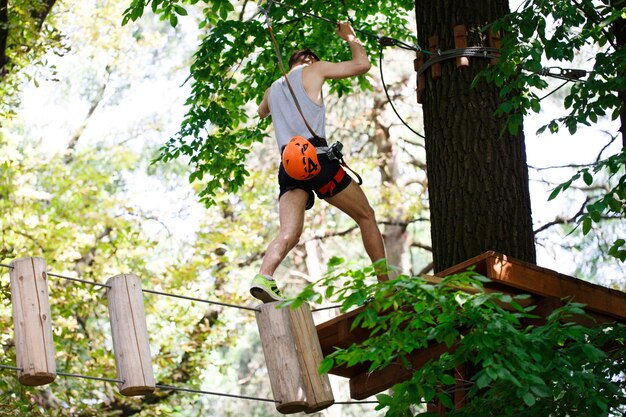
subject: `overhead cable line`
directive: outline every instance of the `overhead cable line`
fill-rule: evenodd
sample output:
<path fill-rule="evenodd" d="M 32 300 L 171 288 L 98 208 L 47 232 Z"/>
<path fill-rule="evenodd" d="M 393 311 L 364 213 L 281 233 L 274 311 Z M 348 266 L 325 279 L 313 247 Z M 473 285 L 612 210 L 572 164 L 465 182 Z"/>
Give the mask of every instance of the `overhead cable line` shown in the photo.
<path fill-rule="evenodd" d="M 263 402 L 278 403 L 281 402 L 274 399 L 225 393 L 190 388 L 156 384 L 155 388 L 162 390 L 183 392 L 197 394 L 209 395 L 248 400 Z M 56 371 L 56 375 L 64 377 L 83 379 L 105 382 L 122 384 L 126 381 L 112 378 L 98 377 L 80 374 L 60 372 Z M 379 401 L 340 401 L 333 403 L 337 405 L 362 404 L 377 404 Z M 15 366 L 0 364 L 0 369 L 23 371 L 23 369 Z"/>
<path fill-rule="evenodd" d="M 383 70 L 383 48 L 381 45 L 379 55 L 379 66 L 381 81 L 382 85 L 388 101 L 392 109 L 400 121 L 412 132 L 419 137 L 425 139 L 425 136 L 419 133 L 415 130 L 401 117 L 392 101 L 390 96 L 384 79 Z"/>
<path fill-rule="evenodd" d="M 142 289 L 143 292 L 153 294 L 170 297 L 200 302 L 210 304 L 241 309 L 246 310 L 258 312 L 261 310 L 256 308 L 238 305 L 232 304 L 216 301 L 197 298 L 180 295 L 173 294 L 151 290 L 146 289 Z"/>
<path fill-rule="evenodd" d="M 147 289 L 142 289 L 142 292 L 147 293 L 193 301 L 222 306 L 257 312 L 261 309 L 234 304 L 225 303 L 223 302 L 180 295 Z M 53 273 L 47 272 L 47 276 L 55 277 L 75 282 L 78 282 L 101 287 L 111 288 L 111 286 L 106 284 L 75 278 Z M 13 266 L 5 264 L 0 264 L 0 267 L 4 267 L 9 269 L 13 269 Z"/>
<path fill-rule="evenodd" d="M 114 379 L 115 378 L 98 377 L 86 375 L 72 373 L 68 373 L 62 372 L 57 371 L 56 374 L 57 375 L 65 377 L 84 379 L 90 380 L 107 382 L 123 384 L 125 382 L 124 380 Z"/>
<path fill-rule="evenodd" d="M 95 286 L 105 287 L 107 288 L 111 288 L 109 285 L 81 279 L 65 276 L 53 273 L 47 273 L 48 277 L 49 276 L 55 277 L 71 281 L 83 283 Z"/>
<path fill-rule="evenodd" d="M 569 80 L 567 80 L 555 88 L 551 91 L 540 98 L 539 97 L 539 101 L 541 101 L 545 99 L 559 90 L 571 81 Z"/>
<path fill-rule="evenodd" d="M 263 402 L 280 403 L 281 402 L 273 399 L 256 397 L 233 394 L 222 393 L 202 390 L 182 387 L 178 387 L 166 385 L 160 385 L 156 384 L 155 387 L 162 390 L 178 391 L 199 394 L 218 396 L 234 398 L 250 400 L 258 401 Z"/>
<path fill-rule="evenodd" d="M 427 60 L 420 67 L 416 72 L 418 77 L 421 75 L 432 65 L 443 61 L 461 57 L 473 57 L 490 59 L 499 58 L 500 56 L 500 49 L 491 47 L 479 46 L 470 46 L 472 47 L 457 48 L 444 51 L 439 51 L 435 53 Z"/>

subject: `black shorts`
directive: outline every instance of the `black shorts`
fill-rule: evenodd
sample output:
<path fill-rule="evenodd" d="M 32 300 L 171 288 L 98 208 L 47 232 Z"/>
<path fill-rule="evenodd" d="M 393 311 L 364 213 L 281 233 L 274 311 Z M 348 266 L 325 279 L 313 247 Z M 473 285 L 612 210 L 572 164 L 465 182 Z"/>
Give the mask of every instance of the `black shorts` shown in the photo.
<path fill-rule="evenodd" d="M 330 160 L 326 153 L 317 155 L 321 168 L 321 172 L 314 177 L 308 180 L 297 180 L 289 176 L 285 171 L 281 162 L 278 174 L 278 180 L 280 189 L 279 198 L 288 191 L 295 189 L 301 189 L 307 192 L 309 196 L 307 201 L 306 210 L 312 208 L 314 204 L 314 191 L 321 200 L 335 195 L 345 189 L 350 183 L 352 179 L 341 166 L 338 160 Z"/>

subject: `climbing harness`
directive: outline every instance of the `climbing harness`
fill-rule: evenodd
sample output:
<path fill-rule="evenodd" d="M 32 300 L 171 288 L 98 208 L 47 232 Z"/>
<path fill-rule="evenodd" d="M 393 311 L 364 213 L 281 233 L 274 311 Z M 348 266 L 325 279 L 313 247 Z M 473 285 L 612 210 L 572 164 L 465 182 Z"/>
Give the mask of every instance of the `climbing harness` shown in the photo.
<path fill-rule="evenodd" d="M 262 8 L 259 3 L 259 9 L 264 13 L 270 36 L 280 68 L 295 105 L 306 127 L 313 137 L 308 141 L 300 136 L 293 137 L 282 151 L 282 163 L 285 170 L 290 177 L 300 180 L 304 180 L 312 178 L 320 172 L 319 165 L 316 154 L 316 146 L 324 147 L 328 146 L 325 138 L 320 137 L 311 126 L 305 116 L 302 110 L 293 88 L 289 80 L 284 64 L 279 46 L 274 34 L 270 14 L 270 9 L 275 0 L 269 0 L 266 8 Z M 342 152 L 343 145 L 339 142 L 335 142 L 324 151 L 330 160 L 337 160 L 340 164 L 351 172 L 356 176 L 359 186 L 363 183 L 361 176 L 348 166 L 344 159 Z M 336 178 L 334 178 L 329 182 L 318 190 L 327 189 L 332 193 L 335 184 Z M 301 158 L 296 161 L 295 158 L 299 151 Z M 288 152 L 286 156 L 284 152 Z"/>

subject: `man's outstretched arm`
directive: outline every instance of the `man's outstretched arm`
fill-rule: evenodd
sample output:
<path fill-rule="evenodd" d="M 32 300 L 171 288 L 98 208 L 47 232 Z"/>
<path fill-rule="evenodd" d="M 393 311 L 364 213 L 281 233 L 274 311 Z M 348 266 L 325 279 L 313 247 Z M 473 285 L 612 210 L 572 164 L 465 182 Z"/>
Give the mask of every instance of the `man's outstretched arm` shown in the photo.
<path fill-rule="evenodd" d="M 315 62 L 312 66 L 315 72 L 326 79 L 342 79 L 363 74 L 369 71 L 371 67 L 370 61 L 364 48 L 356 36 L 354 30 L 349 23 L 340 22 L 337 29 L 337 33 L 340 38 L 347 42 L 351 50 L 352 58 L 350 61 L 344 61 L 335 63 L 324 61 Z"/>

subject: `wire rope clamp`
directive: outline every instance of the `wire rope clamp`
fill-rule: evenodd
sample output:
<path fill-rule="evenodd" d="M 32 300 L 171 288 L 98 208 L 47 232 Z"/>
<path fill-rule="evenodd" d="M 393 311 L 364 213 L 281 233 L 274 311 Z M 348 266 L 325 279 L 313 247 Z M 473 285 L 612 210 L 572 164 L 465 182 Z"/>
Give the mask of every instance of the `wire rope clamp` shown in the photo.
<path fill-rule="evenodd" d="M 14 328 L 14 335 L 16 350 L 16 364 L 18 368 L 18 380 L 21 384 L 29 386 L 38 386 L 52 383 L 56 377 L 55 351 L 53 341 L 48 286 L 48 280 L 45 259 L 37 257 L 28 257 L 13 260 L 10 265 L 10 281 Z"/>
<path fill-rule="evenodd" d="M 468 47 L 467 34 L 467 30 L 465 25 L 457 25 L 453 27 L 454 37 L 455 49 L 463 49 Z M 457 69 L 462 70 L 469 68 L 469 57 L 456 57 L 456 63 Z"/>
<path fill-rule="evenodd" d="M 155 391 L 155 386 L 144 305 L 140 279 L 134 274 L 123 274 L 112 277 L 107 280 L 107 296 L 113 343 L 118 379 L 121 381 L 118 386 L 120 393 L 126 396 L 146 395 Z"/>
<path fill-rule="evenodd" d="M 304 304 L 295 309 L 287 307 L 278 309 L 279 302 L 272 302 L 261 305 L 256 314 L 256 318 L 273 394 L 276 401 L 276 410 L 283 414 L 290 414 L 299 412 L 312 413 L 326 408 L 334 404 L 334 398 L 328 375 L 324 374 L 320 375 L 318 371 L 323 356 L 318 336 L 308 304 Z"/>

